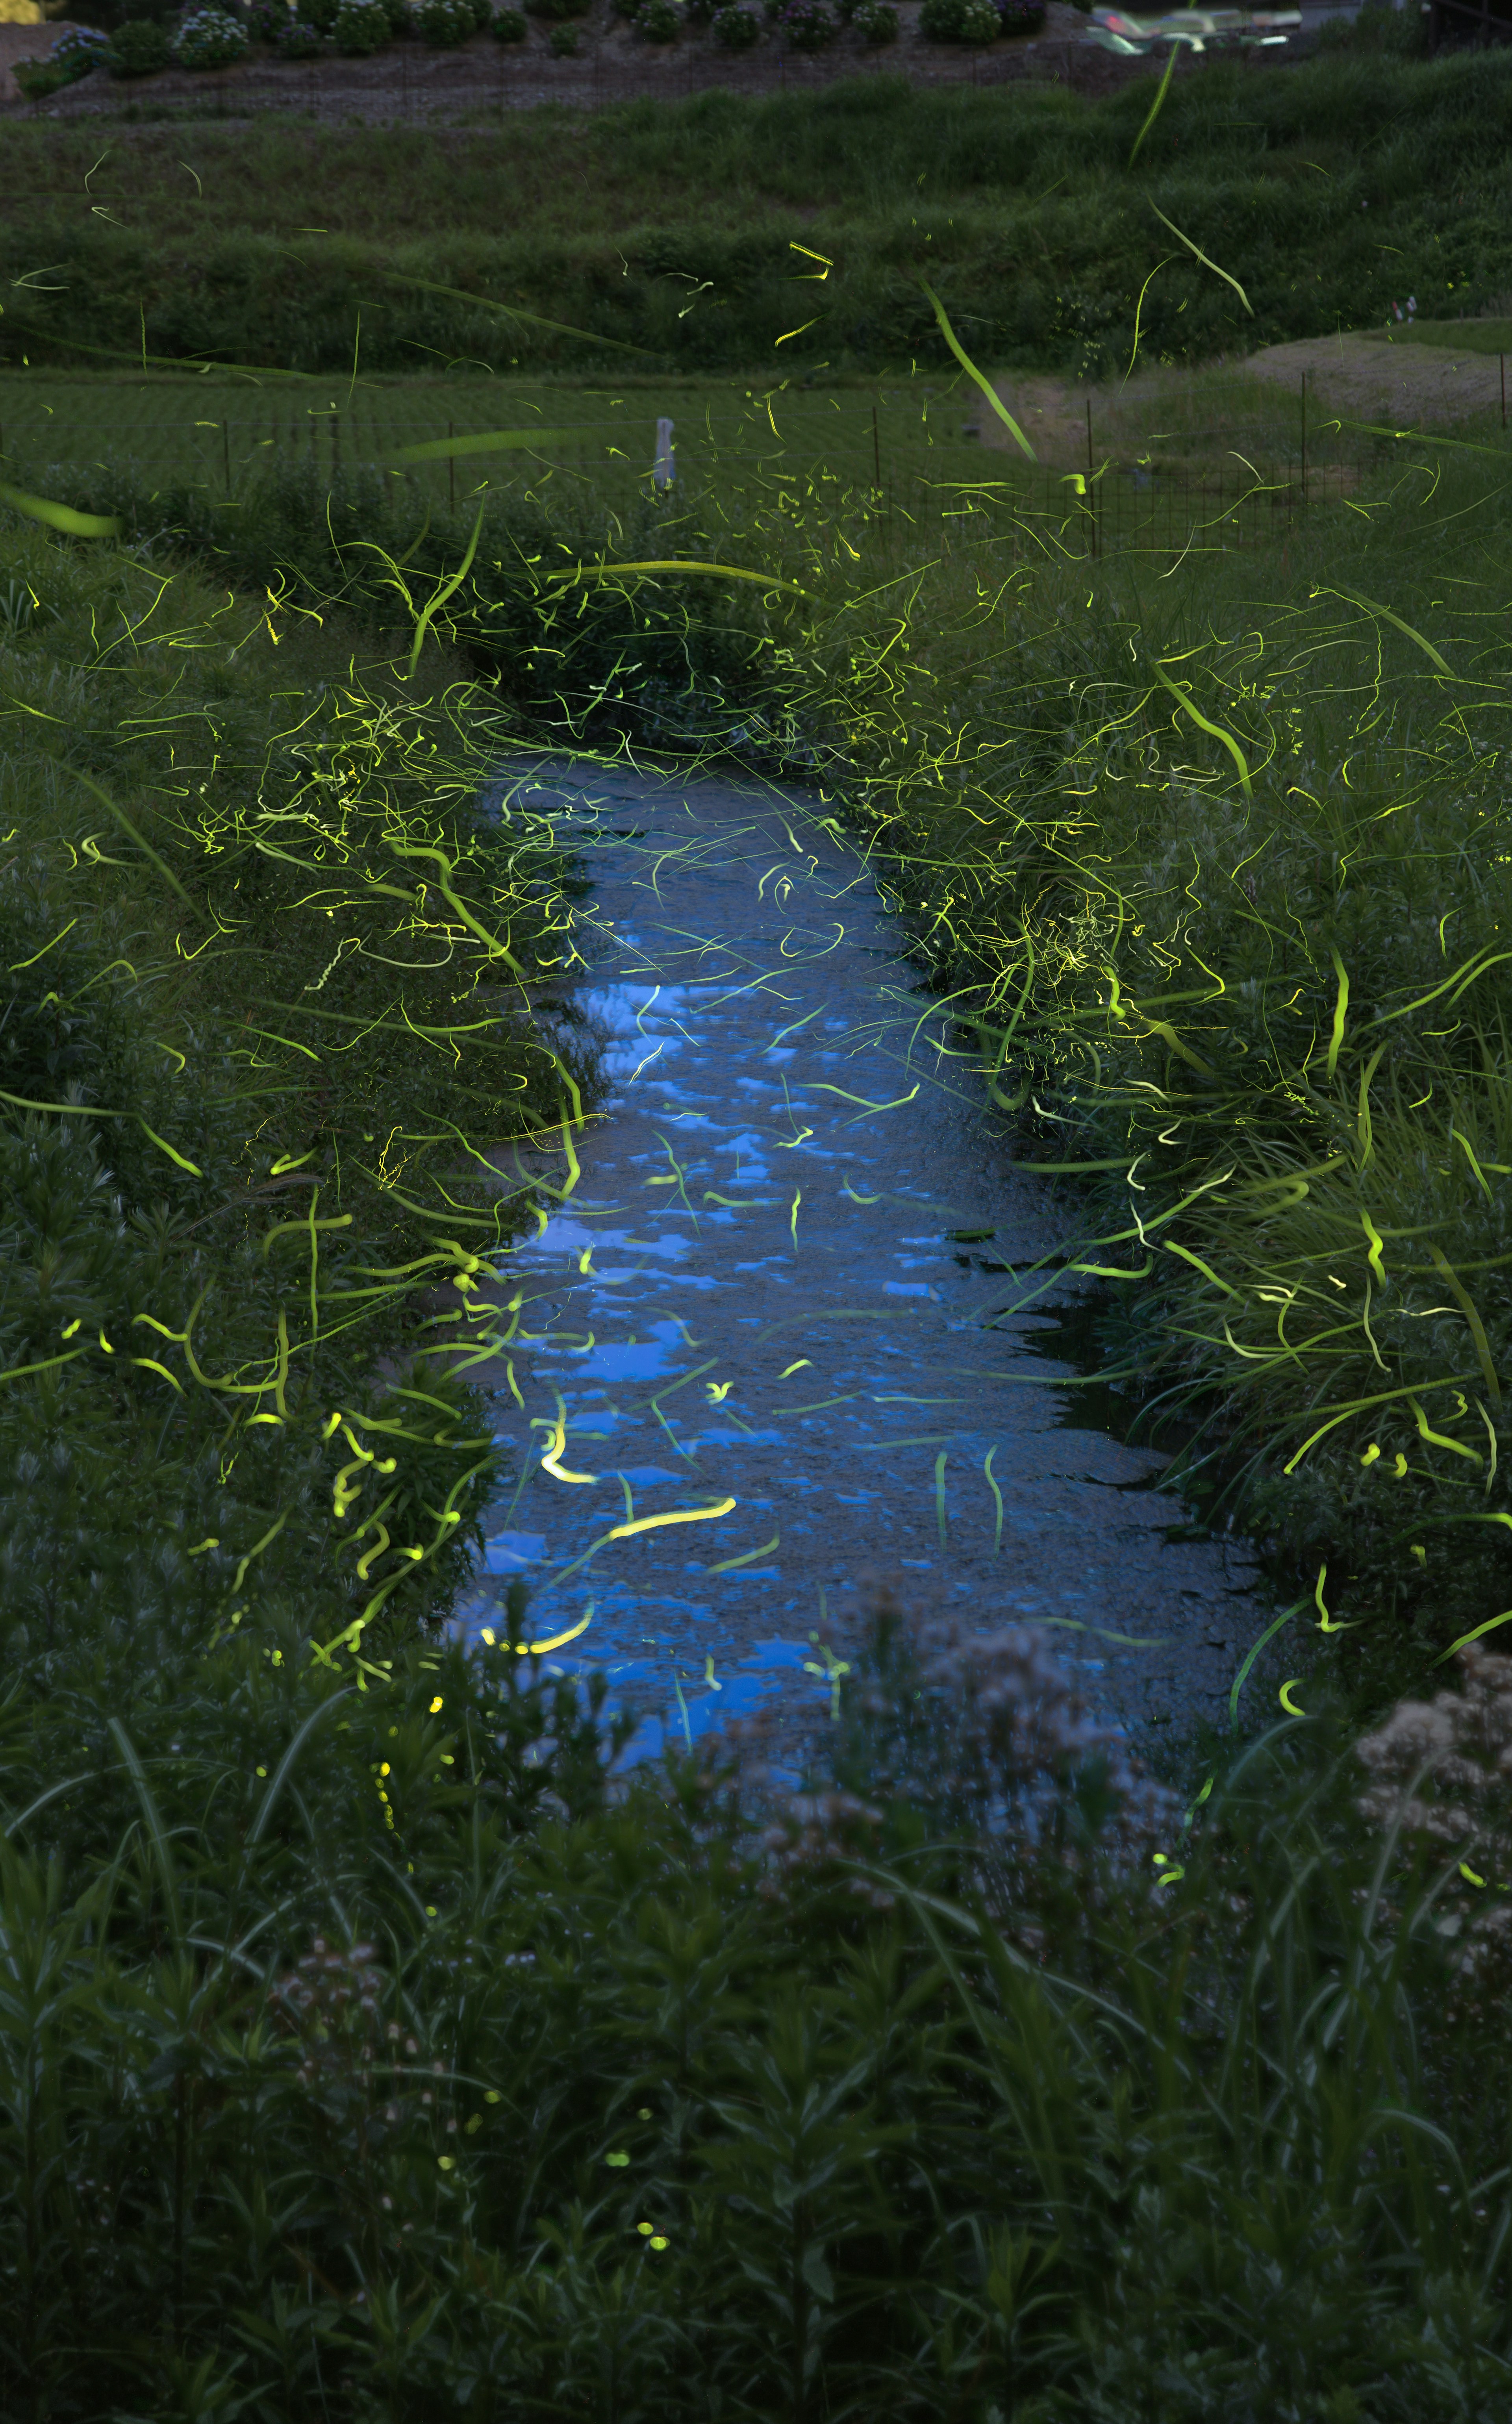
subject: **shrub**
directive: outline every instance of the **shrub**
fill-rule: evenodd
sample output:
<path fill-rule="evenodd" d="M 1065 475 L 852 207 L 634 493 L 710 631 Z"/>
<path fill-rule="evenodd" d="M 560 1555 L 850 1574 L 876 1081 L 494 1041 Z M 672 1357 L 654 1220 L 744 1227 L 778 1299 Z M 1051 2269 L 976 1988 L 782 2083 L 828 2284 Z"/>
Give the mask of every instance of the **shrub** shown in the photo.
<path fill-rule="evenodd" d="M 468 40 L 475 28 L 472 11 L 468 0 L 422 0 L 414 11 L 414 24 L 420 38 L 431 47 L 454 47 Z"/>
<path fill-rule="evenodd" d="M 825 0 L 787 0 L 787 5 L 781 9 L 779 22 L 793 48 L 804 51 L 817 51 L 833 41 L 838 29 L 836 21 Z"/>
<path fill-rule="evenodd" d="M 332 34 L 342 0 L 299 0 L 299 13 L 322 37 L 329 38 Z"/>
<path fill-rule="evenodd" d="M 289 24 L 292 12 L 288 0 L 251 0 L 246 11 L 246 23 L 252 41 L 271 46 L 276 45 Z"/>
<path fill-rule="evenodd" d="M 347 56 L 369 56 L 385 47 L 390 36 L 390 18 L 383 0 L 343 0 L 332 27 L 336 50 Z"/>
<path fill-rule="evenodd" d="M 731 4 L 717 10 L 711 21 L 711 33 L 716 43 L 732 51 L 747 50 L 760 40 L 761 20 L 753 8 Z"/>
<path fill-rule="evenodd" d="M 276 47 L 280 56 L 292 59 L 305 59 L 318 55 L 322 48 L 322 37 L 310 19 L 300 16 L 290 16 L 276 37 Z"/>
<path fill-rule="evenodd" d="M 139 19 L 120 24 L 113 35 L 105 63 L 113 75 L 123 78 L 135 77 L 165 70 L 173 63 L 168 33 L 159 20 Z"/>
<path fill-rule="evenodd" d="M 12 73 L 24 98 L 36 102 L 45 99 L 75 79 L 63 68 L 55 64 L 52 60 L 21 59 L 12 62 Z"/>
<path fill-rule="evenodd" d="M 645 40 L 657 44 L 664 44 L 675 40 L 682 24 L 683 12 L 674 0 L 645 0 L 633 19 L 635 29 Z"/>
<path fill-rule="evenodd" d="M 172 54 L 179 65 L 197 70 L 212 70 L 233 62 L 244 56 L 249 46 L 248 32 L 241 21 L 215 8 L 199 9 L 184 19 L 171 40 Z"/>
<path fill-rule="evenodd" d="M 527 0 L 529 13 L 548 23 L 561 22 L 581 16 L 586 12 L 588 0 Z M 633 8 L 627 8 L 621 13 L 633 13 Z"/>
<path fill-rule="evenodd" d="M 879 46 L 897 40 L 899 29 L 898 10 L 889 0 L 861 0 L 853 12 L 851 22 L 868 45 Z"/>
<path fill-rule="evenodd" d="M 1043 25 L 1045 15 L 1044 0 L 995 0 L 1002 33 L 1011 36 L 1022 36 L 1039 32 Z"/>
<path fill-rule="evenodd" d="M 579 30 L 576 24 L 569 23 L 559 23 L 552 26 L 549 39 L 549 47 L 551 56 L 560 58 L 577 56 L 579 40 Z"/>
<path fill-rule="evenodd" d="M 492 19 L 492 30 L 496 40 L 502 43 L 517 43 L 524 40 L 528 30 L 526 18 L 519 10 L 506 8 L 497 10 Z"/>
<path fill-rule="evenodd" d="M 940 42 L 982 44 L 995 40 L 1002 28 L 995 0 L 925 0 L 919 15 L 919 32 L 926 40 Z"/>
<path fill-rule="evenodd" d="M 89 24 L 72 27 L 55 41 L 51 56 L 52 64 L 65 70 L 71 81 L 80 79 L 106 63 L 110 46 L 108 35 Z"/>

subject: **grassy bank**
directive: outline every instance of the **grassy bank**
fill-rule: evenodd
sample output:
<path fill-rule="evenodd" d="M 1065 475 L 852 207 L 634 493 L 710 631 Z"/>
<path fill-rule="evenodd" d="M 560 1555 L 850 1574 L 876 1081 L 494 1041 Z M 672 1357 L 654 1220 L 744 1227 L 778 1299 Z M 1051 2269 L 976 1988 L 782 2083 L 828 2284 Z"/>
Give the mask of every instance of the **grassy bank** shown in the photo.
<path fill-rule="evenodd" d="M 832 1794 L 793 1802 L 762 1778 L 759 1741 L 628 1791 L 608 1777 L 614 1741 L 498 1643 L 463 1654 L 438 1631 L 500 1447 L 465 1375 L 510 1319 L 509 1242 L 565 1174 L 587 1070 L 549 1005 L 574 953 L 571 884 L 544 830 L 479 818 L 479 774 L 519 737 L 645 736 L 820 773 L 842 797 L 1033 1157 L 1065 1173 L 1065 1264 L 1125 1274 L 1111 1363 L 1206 1416 L 1218 1473 L 1281 1532 L 1346 1645 L 1407 1640 L 1416 1671 L 1497 1594 L 1499 1372 L 1505 1354 L 1502 1037 L 1504 456 L 1382 481 L 1295 515 L 1281 552 L 1232 556 L 1213 517 L 1180 550 L 1087 556 L 1083 507 L 1027 525 L 979 450 L 900 506 L 808 452 L 652 503 L 530 473 L 487 494 L 464 582 L 474 504 L 299 458 L 235 488 L 36 458 L 27 479 L 122 523 L 119 545 L 0 527 L 8 805 L 3 1470 L 7 1686 L 0 1747 L 0 2226 L 6 2412 L 30 2418 L 731 2417 L 1454 2424 L 1508 2397 L 1505 1976 L 1507 1677 L 1482 1666 L 1452 1714 L 1399 1722 L 1368 1750 L 1323 1675 L 1187 1809 L 1132 1771 L 1015 1636 L 980 1648 L 883 1604 L 841 1698 Z M 552 578 L 684 554 L 759 566 L 797 590 L 686 577 Z M 1419 1771 L 1463 1746 L 1453 1796 Z"/>
<path fill-rule="evenodd" d="M 1352 51 L 1262 74 L 1218 61 L 1179 80 L 1130 166 L 1152 93 L 1141 86 L 1097 104 L 1058 88 L 923 90 L 888 79 L 759 101 L 715 93 L 683 104 L 512 114 L 506 144 L 497 130 L 310 129 L 293 121 L 115 130 L 103 163 L 99 136 L 82 127 L 8 124 L 0 137 L 11 187 L 28 196 L 0 237 L 8 299 L 4 359 L 88 361 L 69 345 L 228 359 L 310 372 L 405 371 L 472 361 L 495 371 L 615 359 L 607 342 L 643 347 L 661 367 L 746 372 L 783 341 L 783 368 L 947 361 L 919 276 L 934 279 L 976 350 L 998 362 L 1102 375 L 1126 365 L 1142 288 L 1142 343 L 1152 358 L 1193 362 L 1226 349 L 1384 321 L 1391 300 L 1414 291 L 1424 315 L 1477 307 L 1512 286 L 1504 208 L 1504 134 L 1512 69 L 1495 53 L 1423 62 Z M 1157 212 L 1243 284 L 1245 299 L 1198 262 Z M 540 318 L 594 333 L 596 347 L 539 325 Z M 830 261 L 821 282 L 795 243 Z"/>
<path fill-rule="evenodd" d="M 131 1670 L 139 1619 L 201 1642 L 240 1622 L 265 1591 L 322 1639 L 412 1621 L 447 1599 L 498 1455 L 466 1387 L 469 1294 L 528 1216 L 526 1199 L 469 1165 L 464 1138 L 525 1139 L 573 1111 L 573 1070 L 534 1015 L 571 941 L 549 832 L 483 826 L 472 800 L 486 723 L 462 732 L 435 645 L 410 675 L 379 660 L 352 625 L 219 587 L 143 551 L 66 547 L 32 525 L 13 524 L 5 538 L 3 720 L 9 837 L 3 885 L 6 1282 L 0 1317 L 7 1381 L 0 1407 L 6 1617 L 38 1658 L 75 1653 L 82 1632 L 108 1668 Z"/>
<path fill-rule="evenodd" d="M 758 398 L 712 417 L 674 499 L 653 504 L 644 473 L 519 457 L 507 479 L 455 462 L 485 517 L 473 569 L 444 613 L 470 663 L 556 731 L 718 750 L 730 742 L 837 785 L 994 1087 L 1037 1167 L 1067 1181 L 1063 1249 L 1005 1293 L 1005 1304 L 1068 1267 L 1100 1281 L 1107 1367 L 1181 1425 L 1185 1483 L 1210 1521 L 1239 1520 L 1275 1543 L 1314 1645 L 1398 1672 L 1504 1610 L 1504 1373 L 1512 1325 L 1501 1209 L 1512 1140 L 1504 1089 L 1507 839 L 1500 787 L 1508 672 L 1497 635 L 1508 551 L 1504 444 L 1497 428 L 1467 447 L 1386 442 L 1300 492 L 1295 470 L 1265 474 L 1292 409 L 1236 392 L 1204 379 L 1132 403 L 1088 494 L 1054 474 L 1045 511 L 1008 459 L 959 439 L 960 396 L 925 399 L 923 466 L 891 494 L 875 486 L 836 396 Z M 397 488 L 373 472 L 336 476 L 328 518 L 300 502 L 311 475 L 300 454 L 225 500 L 215 484 L 144 496 L 134 472 L 39 465 L 31 475 L 75 500 L 115 502 L 144 537 L 168 523 L 205 558 L 314 609 L 333 596 L 377 630 L 395 609 L 388 563 L 438 584 L 466 551 L 473 500 Z M 580 585 L 552 567 L 685 556 L 771 571 L 789 591 L 659 575 Z M 1180 488 L 1182 532 L 1139 524 L 1137 477 Z"/>

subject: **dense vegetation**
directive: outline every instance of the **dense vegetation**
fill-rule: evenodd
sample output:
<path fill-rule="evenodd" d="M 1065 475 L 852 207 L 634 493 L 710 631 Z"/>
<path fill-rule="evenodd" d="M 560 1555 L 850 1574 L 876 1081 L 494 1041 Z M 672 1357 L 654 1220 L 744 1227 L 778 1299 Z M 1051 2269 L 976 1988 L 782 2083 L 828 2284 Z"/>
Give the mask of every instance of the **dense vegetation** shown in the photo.
<path fill-rule="evenodd" d="M 891 78 L 756 101 L 717 91 L 682 104 L 510 113 L 509 129 L 305 128 L 288 121 L 113 129 L 103 161 L 95 129 L 12 124 L 3 132 L 11 186 L 37 196 L 0 236 L 5 359 L 91 359 L 67 346 L 347 372 L 358 348 L 367 368 L 413 371 L 467 359 L 493 368 L 622 359 L 538 323 L 566 324 L 685 369 L 751 370 L 785 337 L 784 370 L 946 360 L 920 274 L 935 280 L 972 347 L 993 361 L 1101 374 L 1128 362 L 1140 289 L 1148 354 L 1176 361 L 1382 320 L 1393 295 L 1451 315 L 1512 289 L 1505 184 L 1512 65 L 1502 52 L 1419 62 L 1363 48 L 1264 72 L 1218 61 L 1178 80 L 1131 166 L 1153 90 L 1142 83 L 1095 104 L 1058 88 L 921 89 Z M 1242 283 L 1246 302 L 1194 258 L 1171 225 Z M 794 242 L 834 263 L 822 283 Z"/>
<path fill-rule="evenodd" d="M 1491 434 L 1472 448 L 1395 447 L 1249 560 L 1219 551 L 1220 516 L 1179 555 L 1084 557 L 1086 500 L 1029 523 L 991 464 L 893 508 L 860 477 L 735 467 L 631 513 L 525 474 L 453 511 L 374 475 L 285 462 L 236 488 L 145 481 L 129 462 L 8 465 L 50 504 L 0 518 L 0 2408 L 30 2424 L 195 2420 L 957 2418 L 960 2424 L 1463 2424 L 1510 2404 L 1511 2086 L 1505 2034 L 1512 1667 L 1471 1650 L 1457 1693 L 1359 1734 L 1463 1632 L 1502 1616 L 1508 1243 L 1506 685 L 1507 455 Z M 841 1683 L 823 1792 L 788 1795 L 753 1738 L 627 1786 L 600 1698 L 558 1693 L 502 1638 L 461 1651 L 444 1630 L 486 1493 L 525 1443 L 469 1379 L 507 1334 L 513 1238 L 568 1179 L 595 1075 L 564 1000 L 576 952 L 573 879 L 546 823 L 489 808 L 485 775 L 519 745 L 625 735 L 821 778 L 867 843 L 1026 1151 L 1064 1186 L 1063 1265 L 1106 1275 L 1108 1364 L 1188 1415 L 1190 1487 L 1269 1531 L 1299 1590 L 1303 1715 L 1152 1781 L 1076 1704 L 1032 1633 L 970 1634 L 882 1601 Z M 1500 108 L 1499 60 L 1427 71 L 1415 126 L 1359 138 L 1409 215 L 1419 127 L 1491 190 L 1469 107 Z M 832 174 L 820 145 L 926 127 L 958 180 L 978 96 L 794 109 L 791 175 Z M 1245 84 L 1247 111 L 1325 92 L 1390 102 L 1399 68 L 1358 60 Z M 154 345 L 207 343 L 189 313 L 215 253 L 168 229 Z M 1032 96 L 1039 124 L 1122 179 L 1123 120 Z M 1207 123 L 1218 167 L 1222 75 L 1175 91 L 1152 171 L 1170 216 L 1171 136 Z M 683 555 L 764 568 L 793 587 L 574 570 Z M 238 359 L 271 343 L 272 276 L 215 307 Z M 74 263 L 140 241 L 95 220 L 47 231 Z M 305 138 L 277 128 L 217 141 L 286 174 Z M 618 157 L 647 183 L 665 136 L 630 113 Z M 125 293 L 101 277 L 87 342 L 120 340 Z M 678 141 L 767 125 L 694 109 Z M 152 208 L 167 152 L 132 138 Z"/>

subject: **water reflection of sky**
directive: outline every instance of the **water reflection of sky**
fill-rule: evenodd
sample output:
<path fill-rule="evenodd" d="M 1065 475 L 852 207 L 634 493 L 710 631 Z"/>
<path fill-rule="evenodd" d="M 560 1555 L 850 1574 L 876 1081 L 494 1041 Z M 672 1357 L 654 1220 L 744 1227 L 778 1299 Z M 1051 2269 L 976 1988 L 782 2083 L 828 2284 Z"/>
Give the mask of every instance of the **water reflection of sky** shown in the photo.
<path fill-rule="evenodd" d="M 510 1257 L 508 1344 L 473 1376 L 492 1390 L 512 1478 L 487 1519 L 488 1547 L 461 1619 L 470 1632 L 493 1623 L 511 1581 L 528 1587 L 528 1635 L 564 1674 L 601 1665 L 616 1698 L 646 1712 L 631 1749 L 638 1758 L 784 1694 L 822 1695 L 813 1643 L 871 1569 L 897 1571 L 983 1624 L 1030 1616 L 1057 1626 L 1088 1680 L 1132 1694 L 1173 1666 L 1163 1647 L 1173 1597 L 1235 1630 L 1235 1592 L 1218 1554 L 1169 1550 L 1127 1488 L 1157 1461 L 1059 1423 L 1031 1330 L 1054 1306 L 1026 1303 L 1011 1272 L 1055 1242 L 1047 1200 L 988 1146 L 965 1051 L 902 959 L 868 874 L 800 804 L 717 784 L 668 789 L 620 766 L 550 777 L 590 885 L 574 932 L 589 968 L 574 1008 L 602 1049 L 612 1099 L 574 1140 L 581 1175 L 553 1161 L 545 1225 Z M 996 1241 L 963 1252 L 953 1232 Z"/>

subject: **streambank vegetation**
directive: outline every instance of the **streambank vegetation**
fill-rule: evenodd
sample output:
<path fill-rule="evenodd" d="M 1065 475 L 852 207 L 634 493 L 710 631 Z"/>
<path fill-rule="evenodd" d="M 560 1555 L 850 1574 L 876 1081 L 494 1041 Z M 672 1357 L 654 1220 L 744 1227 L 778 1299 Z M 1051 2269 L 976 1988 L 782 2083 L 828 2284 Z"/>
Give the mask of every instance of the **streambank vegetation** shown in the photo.
<path fill-rule="evenodd" d="M 1505 1568 L 1506 1181 L 1505 452 L 1496 431 L 1382 444 L 1236 551 L 1229 499 L 1196 504 L 1183 543 L 1098 547 L 1098 484 L 1170 468 L 1159 402 L 1052 518 L 985 449 L 891 495 L 859 465 L 736 456 L 658 499 L 438 454 L 430 489 L 321 455 L 229 476 L 34 452 L 0 520 L 0 714 L 4 717 L 0 1809 L 0 2405 L 25 2418 L 855 2417 L 1443 2424 L 1506 2405 L 1512 2188 L 1504 2006 L 1512 1680 L 1495 1653 Z M 489 799 L 487 772 L 519 742 L 616 747 L 623 742 L 821 782 L 869 853 L 999 1105 L 1061 1196 L 1065 1244 L 1043 1269 L 1004 1274 L 1006 1303 L 1070 1268 L 1103 1287 L 1109 1367 L 1188 1427 L 1184 1476 L 1205 1519 L 1257 1524 L 1275 1544 L 1300 1679 L 1275 1724 L 1157 1779 L 1136 1772 L 1016 1634 L 983 1646 L 882 1601 L 836 1692 L 828 1775 L 794 1797 L 752 1737 L 631 1782 L 604 1706 L 544 1677 L 518 1594 L 497 1638 L 464 1651 L 444 1626 L 489 1490 L 528 1444 L 469 1383 L 518 1313 L 509 1247 L 566 1184 L 596 1077 L 569 1018 L 575 880 L 548 822 Z M 1264 430 L 1244 445 L 1259 486 L 1291 481 Z"/>

